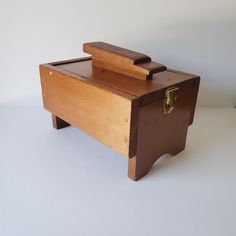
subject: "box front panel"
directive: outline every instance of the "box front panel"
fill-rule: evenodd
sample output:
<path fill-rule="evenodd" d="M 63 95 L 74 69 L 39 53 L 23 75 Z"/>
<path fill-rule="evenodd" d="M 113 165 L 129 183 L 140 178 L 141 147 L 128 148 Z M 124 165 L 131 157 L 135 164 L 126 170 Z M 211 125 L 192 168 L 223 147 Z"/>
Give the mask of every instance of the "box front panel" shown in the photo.
<path fill-rule="evenodd" d="M 49 111 L 67 122 L 92 136 L 113 149 L 126 156 L 129 156 L 130 131 L 131 113 L 131 105 L 132 101 L 126 98 L 79 80 L 71 78 L 56 71 L 52 71 L 48 68 L 41 66 L 40 70 L 44 107 Z"/>

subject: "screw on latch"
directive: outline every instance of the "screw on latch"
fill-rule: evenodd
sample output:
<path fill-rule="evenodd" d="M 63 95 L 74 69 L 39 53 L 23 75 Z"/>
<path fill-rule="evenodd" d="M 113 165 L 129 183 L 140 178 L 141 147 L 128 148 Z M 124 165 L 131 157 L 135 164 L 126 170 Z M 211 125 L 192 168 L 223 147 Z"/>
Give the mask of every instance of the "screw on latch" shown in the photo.
<path fill-rule="evenodd" d="M 129 142 L 128 141 L 128 140 L 125 136 L 123 139 L 124 144 L 125 143 Z"/>

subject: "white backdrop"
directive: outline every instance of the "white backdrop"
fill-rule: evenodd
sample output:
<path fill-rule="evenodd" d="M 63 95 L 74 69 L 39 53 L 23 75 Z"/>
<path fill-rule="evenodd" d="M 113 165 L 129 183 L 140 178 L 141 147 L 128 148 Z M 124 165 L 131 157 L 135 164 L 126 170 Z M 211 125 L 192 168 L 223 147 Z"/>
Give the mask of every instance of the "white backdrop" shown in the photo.
<path fill-rule="evenodd" d="M 83 1 L 75 0 L 51 0 L 31 1 L 23 0 L 19 1 L 13 0 L 0 0 L 0 26 L 1 30 L 0 43 L 0 63 L 1 67 L 0 90 L 0 105 L 41 105 L 41 99 L 38 66 L 41 63 L 83 56 L 81 45 L 85 42 L 101 40 L 138 51 L 149 55 L 154 59 L 172 68 L 200 75 L 202 78 L 198 106 L 231 107 L 236 106 L 236 81 L 235 77 L 236 61 L 236 0 L 181 0 L 177 1 L 165 0 L 152 0 L 148 1 L 130 0 L 121 0 L 117 1 L 107 0 L 94 1 L 88 0 Z"/>

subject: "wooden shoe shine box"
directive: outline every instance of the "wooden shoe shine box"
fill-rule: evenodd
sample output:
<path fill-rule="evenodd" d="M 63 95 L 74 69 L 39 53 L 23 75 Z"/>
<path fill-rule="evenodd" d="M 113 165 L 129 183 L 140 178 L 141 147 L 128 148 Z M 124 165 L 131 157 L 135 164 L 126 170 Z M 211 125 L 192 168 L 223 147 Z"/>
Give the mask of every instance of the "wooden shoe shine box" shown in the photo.
<path fill-rule="evenodd" d="M 40 65 L 40 72 L 44 107 L 52 114 L 53 127 L 59 129 L 69 125 L 75 126 L 121 154 L 128 158 L 128 176 L 134 180 L 138 180 L 148 172 L 157 159 L 166 153 L 174 155 L 184 150 L 188 126 L 192 125 L 200 80 L 199 76 L 173 70 L 153 61 L 146 55 L 101 42 L 85 43 L 82 49 L 93 56 L 88 57 Z"/>

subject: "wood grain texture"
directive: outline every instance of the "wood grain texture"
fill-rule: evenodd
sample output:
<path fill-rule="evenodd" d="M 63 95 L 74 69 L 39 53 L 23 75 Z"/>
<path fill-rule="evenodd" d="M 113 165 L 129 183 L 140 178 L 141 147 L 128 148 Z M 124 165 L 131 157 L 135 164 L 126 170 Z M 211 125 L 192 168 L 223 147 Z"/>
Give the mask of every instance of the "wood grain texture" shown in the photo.
<path fill-rule="evenodd" d="M 184 150 L 185 146 L 187 132 L 190 121 L 192 118 L 192 103 L 196 100 L 195 87 L 193 87 L 181 91 L 178 95 L 174 111 L 169 114 L 164 114 L 164 98 L 154 103 L 144 106 L 139 109 L 138 127 L 137 148 L 136 155 L 128 160 L 128 177 L 134 180 L 137 180 L 147 174 L 157 159 L 158 159 L 164 154 L 168 153 L 174 155 Z"/>
<path fill-rule="evenodd" d="M 135 98 L 131 98 L 123 97 L 101 88 L 67 76 L 59 72 L 51 70 L 45 66 L 41 66 L 40 70 L 41 74 L 41 78 L 42 88 L 44 107 L 55 115 L 74 126 L 79 128 L 113 149 L 117 151 L 125 156 L 134 155 L 135 151 L 135 146 L 131 145 L 133 136 L 131 133 L 130 123 L 131 125 L 131 111 L 132 103 Z"/>
<path fill-rule="evenodd" d="M 83 44 L 83 48 L 84 52 L 86 52 L 96 57 L 102 57 L 107 59 L 108 60 L 110 59 L 115 60 L 119 60 L 129 64 L 137 64 L 151 61 L 150 57 L 144 54 L 127 49 L 123 48 L 117 46 L 102 42 L 94 42 L 90 43 L 87 43 Z"/>
<path fill-rule="evenodd" d="M 92 62 L 94 66 L 104 69 L 109 70 L 139 79 L 143 80 L 152 79 L 153 74 L 159 72 L 166 70 L 166 68 L 164 65 L 151 61 L 151 58 L 146 55 L 126 49 L 105 43 L 101 42 L 95 42 L 91 43 L 87 43 L 83 45 L 83 51 L 92 55 Z"/>

